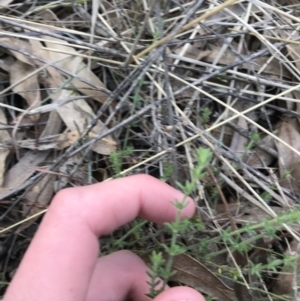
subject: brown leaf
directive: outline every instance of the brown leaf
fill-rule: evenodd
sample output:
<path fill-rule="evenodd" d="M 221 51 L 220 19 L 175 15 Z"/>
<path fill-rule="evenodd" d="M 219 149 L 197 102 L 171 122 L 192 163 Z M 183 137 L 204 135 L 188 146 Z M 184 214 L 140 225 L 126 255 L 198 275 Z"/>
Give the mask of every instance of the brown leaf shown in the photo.
<path fill-rule="evenodd" d="M 287 68 L 282 68 L 282 65 L 279 60 L 273 59 L 275 60 L 270 61 L 264 70 L 264 73 L 266 73 L 280 77 L 285 76 L 283 77 L 289 78 L 290 76 L 289 72 L 285 69 Z M 266 64 L 266 58 L 264 57 L 260 57 L 255 59 L 250 63 L 246 63 L 242 64 L 239 68 L 244 68 L 242 69 L 258 71 L 262 68 L 260 67 Z M 229 49 L 225 51 L 223 55 L 220 59 L 218 63 L 227 66 L 232 64 L 237 61 L 236 60 L 236 55 Z M 203 59 L 204 61 L 209 63 L 213 63 L 218 54 L 219 54 L 220 48 L 219 46 L 210 45 L 211 50 L 209 55 L 205 56 Z M 250 52 L 249 54 L 246 55 L 250 55 Z"/>
<path fill-rule="evenodd" d="M 242 209 L 239 215 L 240 216 L 235 217 L 235 222 L 242 225 L 258 224 L 262 222 L 267 219 L 270 219 L 270 216 L 264 211 L 260 208 L 256 207 L 249 209 Z M 292 213 L 290 209 L 282 208 L 283 207 L 270 206 L 270 209 L 276 213 L 277 214 L 285 214 Z M 300 232 L 300 226 L 297 222 L 292 225 L 288 226 L 296 232 Z M 278 223 L 273 223 L 274 228 L 283 229 L 284 227 L 282 224 Z M 292 210 L 300 210 L 295 207 Z M 262 228 L 263 230 L 263 225 Z"/>
<path fill-rule="evenodd" d="M 40 209 L 45 209 L 46 207 L 49 203 L 53 195 L 54 187 L 53 182 L 54 184 L 54 179 L 53 175 L 46 175 L 43 179 L 38 182 L 25 196 L 26 202 L 25 207 L 29 206 L 33 204 L 37 205 Z M 53 156 L 49 156 L 53 158 L 51 158 L 46 159 L 51 162 L 54 159 Z"/>
<path fill-rule="evenodd" d="M 49 153 L 49 151 L 45 151 L 37 153 L 33 151 L 28 151 L 20 160 L 20 161 L 13 166 L 7 173 L 4 178 L 4 181 L 2 187 L 0 187 L 0 198 L 4 195 L 21 185 L 29 178 L 35 173 L 35 167 L 42 163 L 45 160 Z M 46 137 L 44 136 L 56 134 L 60 131 L 61 125 L 61 120 L 58 115 L 55 111 L 51 112 L 46 126 L 41 135 L 41 137 Z"/>
<path fill-rule="evenodd" d="M 80 132 L 83 132 L 88 124 L 91 122 L 95 115 L 91 107 L 87 103 L 84 99 L 78 99 L 63 106 L 58 108 L 57 110 L 64 122 L 67 126 L 72 132 L 77 131 L 78 128 Z M 103 155 L 107 155 L 116 150 L 116 142 L 109 136 L 99 141 L 93 146 L 93 150 Z M 92 134 L 95 136 L 102 131 L 104 132 L 108 130 L 99 120 L 97 124 L 92 130 Z M 63 89 L 61 97 L 69 97 L 69 91 Z"/>
<path fill-rule="evenodd" d="M 243 158 L 244 156 L 248 139 L 236 131 L 234 131 L 233 134 L 230 144 L 230 150 L 235 153 L 238 158 Z M 237 122 L 237 126 L 241 129 L 248 131 L 248 125 L 246 120 L 244 117 L 240 116 Z M 241 112 L 243 108 L 241 103 L 240 103 L 236 105 L 236 109 Z M 223 164 L 223 167 L 226 172 L 229 172 L 229 167 L 225 164 Z"/>
<path fill-rule="evenodd" d="M 15 61 L 10 67 L 9 74 L 10 72 L 10 84 L 13 85 L 12 90 L 16 93 L 22 96 L 27 102 L 29 106 L 36 105 L 37 107 L 40 103 L 40 92 L 37 73 L 32 75 L 30 75 L 35 69 L 34 67 L 28 64 L 24 63 L 20 61 Z M 15 84 L 21 81 L 22 82 L 16 85 Z"/>
<path fill-rule="evenodd" d="M 13 2 L 13 0 L 0 0 L 0 8 L 4 7 L 8 7 L 11 2 Z"/>
<path fill-rule="evenodd" d="M 82 58 L 76 55 L 77 53 L 74 48 L 66 45 L 59 44 L 56 42 L 62 42 L 61 40 L 49 37 L 44 38 L 48 41 L 44 41 L 48 48 L 62 51 L 61 53 L 59 52 L 49 50 L 49 56 L 51 61 L 59 61 L 55 64 L 91 82 L 99 88 L 99 90 L 96 90 L 87 84 L 82 82 L 75 78 L 70 82 L 77 90 L 86 95 L 90 96 L 99 102 L 104 103 L 108 96 L 103 90 L 106 90 L 106 87 L 92 71 L 88 69 L 88 66 L 84 63 Z"/>
<path fill-rule="evenodd" d="M 264 168 L 269 165 L 274 161 L 274 157 L 268 152 L 258 147 L 255 147 L 255 148 L 250 154 L 246 160 L 245 163 L 253 168 Z M 263 145 L 271 149 L 275 149 L 276 145 L 274 140 L 271 136 L 267 135 L 259 142 Z"/>
<path fill-rule="evenodd" d="M 94 144 L 92 150 L 100 154 L 107 155 L 108 155 L 113 152 L 116 151 L 117 147 L 117 143 L 110 135 L 103 138 L 99 141 L 100 142 Z M 96 138 L 97 136 L 98 135 L 93 132 L 92 131 L 89 135 L 90 138 Z"/>
<path fill-rule="evenodd" d="M 54 179 L 53 175 L 47 175 L 42 179 L 26 194 L 22 203 L 23 206 L 22 211 L 24 217 L 28 216 L 28 212 L 30 211 L 30 215 L 36 214 L 45 209 L 50 202 L 54 194 Z M 22 224 L 18 229 L 18 232 L 21 232 L 28 227 L 34 223 L 35 223 L 39 216 L 36 217 Z M 52 161 L 54 156 L 50 156 L 47 160 Z"/>
<path fill-rule="evenodd" d="M 104 8 L 103 12 L 105 12 L 106 17 L 111 21 L 110 24 L 113 25 L 114 25 L 117 20 L 118 16 L 119 18 L 118 11 L 119 10 L 116 10 L 114 5 L 111 2 L 103 0 L 101 3 Z"/>
<path fill-rule="evenodd" d="M 47 151 L 43 152 L 36 153 L 29 151 L 24 155 L 20 161 L 9 170 L 5 176 L 3 186 L 0 190 L 1 194 L 5 189 L 12 190 L 25 182 L 35 171 L 35 167 L 46 159 L 48 153 Z"/>
<path fill-rule="evenodd" d="M 22 39 L 23 40 L 20 40 L 16 38 L 0 38 L 0 41 L 12 47 L 17 48 L 26 52 L 31 53 L 32 53 L 32 49 L 30 44 L 26 41 Z M 35 66 L 35 64 L 34 60 L 23 54 L 19 52 L 14 51 L 10 51 L 11 54 L 18 60 L 26 64 L 28 64 L 34 66 Z"/>
<path fill-rule="evenodd" d="M 292 91 L 291 93 L 296 100 L 298 100 L 300 99 L 300 92 L 296 90 Z M 300 105 L 299 101 L 297 101 L 296 104 L 296 112 L 298 112 L 299 114 L 300 110 Z M 300 118 L 298 118 L 299 123 L 300 122 Z"/>
<path fill-rule="evenodd" d="M 245 148 L 248 141 L 249 140 L 237 132 L 235 131 L 233 135 L 230 147 L 231 151 L 233 151 L 238 157 L 242 157 L 245 151 Z M 238 121 L 237 126 L 242 129 L 244 130 L 248 130 L 248 125 L 246 120 L 244 117 L 240 116 L 238 119 Z"/>
<path fill-rule="evenodd" d="M 82 159 L 81 154 L 76 154 L 76 155 L 69 158 L 59 167 L 59 173 L 65 175 L 57 179 L 59 180 L 55 182 L 55 191 L 58 191 L 62 189 L 67 185 L 70 180 L 74 180 L 80 182 L 78 183 L 85 184 L 85 185 L 89 183 L 89 175 L 86 170 L 87 170 L 86 165 L 81 159 Z M 80 166 L 78 166 L 78 162 L 82 162 Z M 92 177 L 92 182 L 94 183 L 96 182 Z M 68 178 L 71 174 L 73 179 Z"/>
<path fill-rule="evenodd" d="M 197 48 L 190 44 L 187 50 L 184 54 L 183 56 L 189 58 L 197 60 L 201 60 L 205 57 L 210 54 L 211 50 L 203 51 Z M 180 55 L 183 47 L 179 47 L 181 48 L 177 48 L 175 51 L 176 54 Z"/>
<path fill-rule="evenodd" d="M 0 186 L 2 186 L 3 182 L 4 173 L 5 173 L 6 164 L 6 160 L 10 152 L 9 148 L 5 147 L 7 141 L 11 140 L 11 138 L 7 130 L 1 130 L 0 133 L 0 178 Z M 0 124 L 4 124 L 3 125 L 7 124 L 7 120 L 4 113 L 2 109 L 0 109 Z"/>
<path fill-rule="evenodd" d="M 46 10 L 36 11 L 35 13 L 37 17 L 42 19 L 43 21 L 43 25 L 49 25 L 55 27 L 59 27 L 60 20 L 57 17 L 53 11 L 49 9 L 44 9 Z M 39 28 L 43 29 L 43 26 L 39 26 L 41 25 L 38 23 L 34 24 L 41 27 Z"/>
<path fill-rule="evenodd" d="M 21 148 L 23 148 L 42 151 L 55 149 L 57 150 L 61 150 L 73 144 L 80 136 L 77 130 L 72 132 L 65 132 L 59 135 L 48 136 L 39 138 L 38 140 L 34 139 L 29 139 L 18 141 L 17 142 L 17 146 Z"/>
<path fill-rule="evenodd" d="M 290 55 L 298 70 L 300 70 L 300 65 L 299 58 L 300 60 L 300 55 L 299 50 L 300 52 L 300 47 L 299 45 L 291 44 L 288 43 L 286 46 L 287 50 L 288 50 L 288 54 Z M 289 39 L 292 37 L 288 37 Z M 293 38 L 297 38 L 299 37 L 295 37 Z M 287 36 L 286 37 L 287 39 Z"/>
<path fill-rule="evenodd" d="M 234 291 L 236 296 L 239 301 L 252 301 L 253 299 L 246 285 L 240 282 L 235 282 L 234 285 Z M 249 260 L 248 256 L 247 254 L 243 254 L 238 251 L 237 251 L 233 253 L 236 263 L 240 268 L 243 268 L 248 264 Z M 250 281 L 249 277 L 246 276 L 245 278 L 247 282 L 250 282 L 249 279 Z"/>
<path fill-rule="evenodd" d="M 279 163 L 279 170 L 281 179 L 280 183 L 282 187 L 288 188 L 292 188 L 297 195 L 300 195 L 300 187 L 299 183 L 300 179 L 300 158 L 295 152 L 291 150 L 280 142 L 278 142 Z M 280 125 L 278 137 L 288 144 L 293 147 L 300 152 L 300 136 L 297 123 L 297 120 L 293 120 L 293 123 L 291 120 L 288 122 L 284 122 Z M 290 179 L 284 179 L 286 172 L 289 172 L 291 176 Z"/>
<path fill-rule="evenodd" d="M 288 50 L 288 55 L 296 66 L 299 71 L 300 69 L 300 60 L 299 62 L 300 56 L 300 45 L 291 43 L 287 43 L 286 46 L 287 52 Z M 284 30 L 279 30 L 278 32 L 282 38 L 290 40 L 294 40 L 297 41 L 299 37 L 299 35 L 298 31 L 293 31 L 292 33 L 288 33 Z M 284 22 L 291 25 L 292 26 L 293 24 L 292 20 L 284 16 L 283 15 Z"/>
<path fill-rule="evenodd" d="M 221 280 L 202 264 L 194 259 L 186 255 L 183 254 L 175 257 L 173 265 L 173 269 L 177 272 L 175 275 L 171 277 L 171 280 L 180 282 L 191 287 L 195 289 L 219 300 L 226 301 L 235 301 L 237 300 L 232 289 L 225 285 Z"/>
<path fill-rule="evenodd" d="M 64 122 L 70 131 L 78 131 L 83 132 L 87 126 L 95 116 L 95 115 L 92 109 L 84 99 L 79 99 L 58 108 L 57 111 Z M 50 51 L 43 49 L 40 42 L 33 40 L 31 42 L 37 55 L 48 61 L 56 62 L 58 59 L 65 58 L 70 66 L 63 64 L 62 67 L 76 71 L 83 63 L 81 58 L 75 57 L 69 55 L 57 56 L 50 55 Z M 92 149 L 96 152 L 105 155 L 107 155 L 116 150 L 116 143 L 112 137 L 109 135 L 104 139 L 102 139 L 94 144 Z M 65 79 L 57 70 L 52 67 L 46 67 L 50 75 L 47 80 L 49 86 L 53 89 L 57 89 L 57 88 L 65 85 Z M 54 102 L 58 100 L 72 97 L 75 94 L 66 88 L 50 95 Z M 107 129 L 100 119 L 92 130 L 92 135 L 97 135 L 102 131 L 106 133 Z M 97 84 L 102 85 L 101 81 L 97 78 Z M 70 52 L 74 54 L 74 49 Z M 90 76 L 87 73 L 86 76 Z M 78 81 L 76 83 L 82 83 Z"/>
<path fill-rule="evenodd" d="M 295 288 L 295 284 L 297 285 L 299 279 L 296 278 L 299 272 L 300 266 L 299 259 L 298 262 L 292 267 L 288 264 L 284 265 L 282 269 L 275 280 L 274 286 L 272 288 L 271 292 L 277 295 L 284 295 L 293 294 Z M 299 256 L 300 252 L 300 246 L 299 242 L 294 239 L 293 239 L 288 248 L 285 255 L 288 256 Z"/>
<path fill-rule="evenodd" d="M 77 131 L 69 131 L 63 133 L 59 135 L 48 136 L 43 138 L 39 138 L 37 142 L 36 139 L 29 139 L 17 141 L 17 146 L 21 148 L 25 148 L 27 149 L 43 151 L 52 149 L 61 150 L 68 147 L 77 141 L 80 137 L 80 133 Z M 104 154 L 109 154 L 116 149 L 116 142 L 113 140 L 105 137 L 101 141 L 101 150 L 99 145 L 98 147 L 98 152 Z M 97 136 L 91 132 L 88 137 L 91 139 Z"/>

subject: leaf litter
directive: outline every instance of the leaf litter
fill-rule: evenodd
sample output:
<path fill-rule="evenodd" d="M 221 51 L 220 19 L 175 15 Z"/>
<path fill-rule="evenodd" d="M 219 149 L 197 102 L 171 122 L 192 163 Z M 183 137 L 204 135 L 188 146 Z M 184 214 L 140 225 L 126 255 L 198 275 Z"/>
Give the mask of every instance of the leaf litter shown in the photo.
<path fill-rule="evenodd" d="M 5 252 L 0 256 L 1 282 L 8 284 L 40 221 L 38 213 L 43 213 L 49 205 L 54 194 L 65 187 L 81 186 L 103 181 L 116 176 L 118 170 L 124 174 L 147 173 L 162 179 L 173 185 L 190 177 L 189 167 L 195 165 L 194 156 L 198 147 L 209 147 L 214 155 L 209 171 L 192 194 L 197 203 L 197 217 L 202 221 L 204 229 L 191 231 L 179 239 L 189 253 L 174 258 L 173 269 L 178 272 L 170 279 L 171 283 L 189 285 L 213 300 L 298 300 L 299 270 L 299 187 L 300 175 L 299 116 L 300 45 L 297 27 L 300 21 L 299 4 L 293 0 L 275 1 L 271 5 L 261 1 L 241 1 L 226 7 L 215 2 L 171 1 L 164 3 L 157 2 L 150 10 L 152 1 L 100 1 L 98 9 L 89 2 L 64 3 L 54 2 L 47 5 L 34 1 L 18 4 L 13 1 L 0 1 L 0 87 L 0 246 Z M 115 232 L 113 237 L 125 237 L 125 247 L 139 254 L 152 251 L 154 239 L 164 243 L 169 241 L 168 232 L 152 225 L 145 226 L 140 231 L 153 234 L 151 239 L 146 234 L 136 242 L 136 236 L 127 233 L 131 224 Z M 36 214 L 36 217 L 16 227 L 6 227 Z M 111 237 L 103 245 L 104 253 L 112 245 L 116 248 Z"/>

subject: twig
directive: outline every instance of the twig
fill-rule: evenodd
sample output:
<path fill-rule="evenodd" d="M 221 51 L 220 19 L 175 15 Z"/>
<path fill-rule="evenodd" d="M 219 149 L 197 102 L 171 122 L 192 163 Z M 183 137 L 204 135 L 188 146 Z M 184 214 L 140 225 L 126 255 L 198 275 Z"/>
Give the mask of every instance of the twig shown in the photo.
<path fill-rule="evenodd" d="M 41 35 L 49 36 L 75 44 L 76 44 L 80 46 L 84 46 L 97 51 L 111 55 L 116 56 L 123 58 L 125 58 L 128 56 L 125 54 L 123 54 L 118 51 L 114 50 L 110 48 L 98 46 L 97 44 L 92 44 L 78 39 L 74 39 L 46 30 L 39 29 L 38 27 L 34 27 L 26 25 L 20 20 L 20 22 L 16 22 L 8 19 L 2 16 L 0 16 L 0 22 L 6 23 L 11 25 L 14 26 L 34 32 L 35 32 Z"/>
<path fill-rule="evenodd" d="M 227 1 L 220 5 L 206 12 L 206 13 L 199 17 L 193 20 L 180 28 L 179 32 L 183 32 L 191 28 L 198 23 L 210 17 L 225 8 L 231 5 L 237 1 L 238 0 L 227 0 Z M 172 39 L 173 39 L 177 32 L 176 33 L 172 33 L 153 44 L 135 56 L 138 59 L 142 57 L 147 54 L 154 49 L 168 42 Z M 184 20 L 183 24 L 184 22 L 185 24 L 185 18 Z M 202 0 L 201 3 L 202 5 Z"/>

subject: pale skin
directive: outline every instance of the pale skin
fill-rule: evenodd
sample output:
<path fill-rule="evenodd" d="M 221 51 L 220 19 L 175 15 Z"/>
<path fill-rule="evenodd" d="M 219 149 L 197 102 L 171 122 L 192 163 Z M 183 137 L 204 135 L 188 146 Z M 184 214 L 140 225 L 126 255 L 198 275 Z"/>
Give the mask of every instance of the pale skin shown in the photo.
<path fill-rule="evenodd" d="M 149 301 L 145 294 L 149 292 L 148 279 L 146 272 L 147 266 L 139 257 L 128 251 L 119 251 L 98 259 L 99 251 L 98 238 L 131 221 L 138 216 L 154 222 L 160 224 L 174 220 L 176 213 L 176 208 L 170 203 L 176 199 L 183 200 L 183 193 L 152 177 L 145 175 L 138 175 L 89 186 L 64 189 L 55 196 L 10 285 L 3 301 L 118 301 L 126 300 L 141 301 Z M 154 301 L 204 301 L 203 297 L 195 290 L 186 287 L 166 288 Z M 195 208 L 194 202 L 190 199 L 188 205 L 183 212 L 183 217 L 193 216 Z"/>

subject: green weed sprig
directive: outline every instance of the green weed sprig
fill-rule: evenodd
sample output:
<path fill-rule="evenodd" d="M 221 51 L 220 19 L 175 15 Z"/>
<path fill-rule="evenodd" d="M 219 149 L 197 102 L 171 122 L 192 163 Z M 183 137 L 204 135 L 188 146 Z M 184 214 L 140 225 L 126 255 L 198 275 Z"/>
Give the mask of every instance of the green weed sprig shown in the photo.
<path fill-rule="evenodd" d="M 197 182 L 205 176 L 204 170 L 211 160 L 212 154 L 210 150 L 202 148 L 197 150 L 196 158 L 196 164 L 192 172 L 192 180 L 186 180 L 185 184 L 177 183 L 178 187 L 182 190 L 185 196 L 182 201 L 176 200 L 172 203 L 177 210 L 175 221 L 171 223 L 165 223 L 166 228 L 171 232 L 171 240 L 169 245 L 165 244 L 160 244 L 166 254 L 165 258 L 162 253 L 153 252 L 150 259 L 150 264 L 151 272 L 147 273 L 150 278 L 149 284 L 150 286 L 150 291 L 148 295 L 152 298 L 156 297 L 160 292 L 164 290 L 170 277 L 175 273 L 172 270 L 172 265 L 175 257 L 186 252 L 186 247 L 178 244 L 178 236 L 196 228 L 199 228 L 199 222 L 195 223 L 195 227 L 189 219 L 182 219 L 182 213 L 188 204 L 188 200 L 187 197 L 197 188 Z"/>

